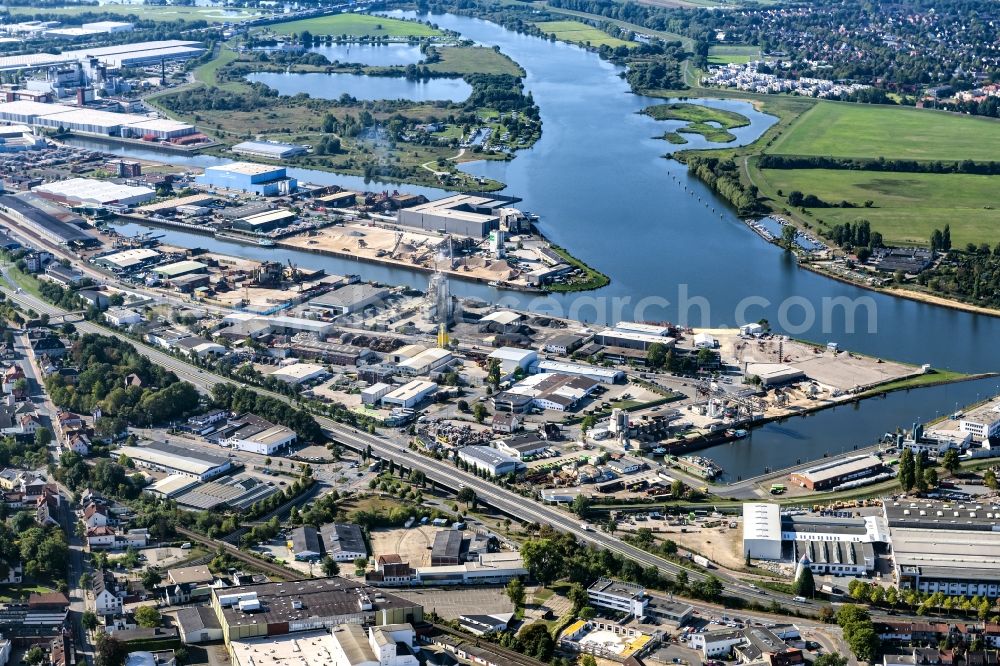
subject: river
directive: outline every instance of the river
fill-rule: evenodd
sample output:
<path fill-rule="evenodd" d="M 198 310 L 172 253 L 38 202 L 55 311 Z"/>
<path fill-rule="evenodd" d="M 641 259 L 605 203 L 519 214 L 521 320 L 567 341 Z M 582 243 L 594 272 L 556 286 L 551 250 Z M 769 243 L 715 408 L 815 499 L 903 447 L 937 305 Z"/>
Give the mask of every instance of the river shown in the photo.
<path fill-rule="evenodd" d="M 687 173 L 684 166 L 662 157 L 676 148 L 658 137 L 673 126 L 636 113 L 647 105 L 664 101 L 630 94 L 619 68 L 578 47 L 514 33 L 487 21 L 446 15 L 425 18 L 485 45 L 498 45 L 527 71 L 525 84 L 542 110 L 543 135 L 533 148 L 520 152 L 511 162 L 478 162 L 465 166 L 468 171 L 508 183 L 508 192 L 525 200 L 520 206 L 541 216 L 541 228 L 549 237 L 613 279 L 607 288 L 586 294 L 540 297 L 496 292 L 487 286 L 452 281 L 453 293 L 544 311 L 554 311 L 590 321 L 633 317 L 635 305 L 662 297 L 668 305 L 643 309 L 641 318 L 723 326 L 766 317 L 774 327 L 806 340 L 839 342 L 841 348 L 883 357 L 963 371 L 998 370 L 993 342 L 1000 338 L 1000 319 L 894 298 L 837 282 L 799 268 L 793 257 L 758 238 L 727 206 Z M 879 434 L 918 419 L 927 419 L 996 390 L 996 382 L 987 381 L 901 393 L 863 403 L 855 414 L 845 419 L 846 407 L 766 426 L 754 433 L 752 440 L 716 447 L 708 452 L 729 470 L 739 470 L 743 476 L 873 442 Z M 427 275 L 303 253 L 282 252 L 295 261 L 339 273 L 352 272 L 373 280 L 424 287 Z M 273 251 L 169 231 L 167 239 L 249 256 L 274 257 Z M 773 121 L 740 101 L 698 101 L 747 114 L 753 125 L 735 130 L 740 142 L 753 140 Z M 208 156 L 184 156 L 115 145 L 110 152 L 202 167 L 225 160 Z M 291 169 L 299 179 L 364 189 L 362 178 Z M 852 330 L 844 309 L 830 305 L 824 317 L 824 298 L 861 304 Z M 399 189 L 441 197 L 442 191 L 406 185 Z M 816 320 L 798 325 L 811 310 Z M 697 147 L 702 139 L 694 137 L 689 147 Z"/>

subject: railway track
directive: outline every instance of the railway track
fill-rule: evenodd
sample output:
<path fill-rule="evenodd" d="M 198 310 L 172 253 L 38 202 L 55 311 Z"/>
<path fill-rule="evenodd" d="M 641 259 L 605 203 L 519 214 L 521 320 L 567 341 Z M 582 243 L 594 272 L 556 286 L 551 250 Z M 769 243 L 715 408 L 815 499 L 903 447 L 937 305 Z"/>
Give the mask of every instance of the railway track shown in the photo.
<path fill-rule="evenodd" d="M 249 555 L 227 542 L 202 535 L 187 528 L 177 527 L 176 531 L 190 540 L 209 547 L 214 550 L 220 548 L 228 555 L 268 574 L 276 576 L 285 581 L 300 580 L 305 577 L 302 573 L 282 565 Z"/>

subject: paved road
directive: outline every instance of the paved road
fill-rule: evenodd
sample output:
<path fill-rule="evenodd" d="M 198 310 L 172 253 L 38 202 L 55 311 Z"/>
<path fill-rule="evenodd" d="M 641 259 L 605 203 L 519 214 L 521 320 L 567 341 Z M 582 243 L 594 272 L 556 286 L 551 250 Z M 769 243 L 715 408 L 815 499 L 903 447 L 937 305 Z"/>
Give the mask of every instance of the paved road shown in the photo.
<path fill-rule="evenodd" d="M 93 648 L 88 635 L 81 622 L 81 616 L 87 608 L 87 592 L 79 586 L 80 577 L 88 568 L 89 559 L 85 551 L 83 540 L 76 532 L 76 517 L 71 506 L 73 492 L 54 478 L 49 478 L 50 482 L 56 483 L 63 498 L 59 519 L 69 545 L 68 578 L 71 622 L 78 633 L 76 640 L 77 650 L 85 655 L 88 664 L 93 662 Z M 58 411 L 45 390 L 41 380 L 42 375 L 34 357 L 30 352 L 30 346 L 26 335 L 15 336 L 15 349 L 29 384 L 31 399 L 39 413 L 41 422 L 54 434 L 49 447 L 49 453 L 57 462 L 59 458 L 59 441 L 55 424 Z"/>
<path fill-rule="evenodd" d="M 517 519 L 551 525 L 555 529 L 572 534 L 580 541 L 609 550 L 632 560 L 645 567 L 654 567 L 671 577 L 685 570 L 691 582 L 703 581 L 709 576 L 699 570 L 689 569 L 625 543 L 616 537 L 585 527 L 578 519 L 562 510 L 541 504 L 458 469 L 452 463 L 423 456 L 384 436 L 365 433 L 321 416 L 315 416 L 316 420 L 333 439 L 350 448 L 360 451 L 370 447 L 377 457 L 391 460 L 408 469 L 419 469 L 433 482 L 455 491 L 468 486 L 475 491 L 480 500 Z M 182 380 L 188 381 L 204 392 L 209 392 L 214 385 L 232 381 L 191 365 L 153 347 L 133 340 L 135 348 L 152 361 L 173 372 Z M 804 613 L 816 613 L 820 604 L 795 602 L 789 595 L 765 594 L 751 588 L 737 577 L 724 572 L 714 572 L 723 583 L 727 594 L 746 600 L 767 604 L 777 598 L 786 608 Z M 14 293 L 7 289 L 6 293 L 10 299 L 37 312 L 58 315 L 65 311 L 26 293 Z M 110 330 L 90 322 L 76 323 L 77 329 L 83 333 L 112 334 Z M 286 397 L 259 389 L 259 393 L 287 402 Z"/>

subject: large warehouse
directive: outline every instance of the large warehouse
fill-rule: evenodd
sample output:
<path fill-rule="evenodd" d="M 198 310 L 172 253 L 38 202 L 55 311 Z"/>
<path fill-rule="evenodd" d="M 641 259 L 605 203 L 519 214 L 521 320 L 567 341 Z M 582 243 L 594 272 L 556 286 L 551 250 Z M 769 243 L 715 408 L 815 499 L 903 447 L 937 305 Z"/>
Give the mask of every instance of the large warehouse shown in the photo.
<path fill-rule="evenodd" d="M 511 215 L 517 218 L 521 216 L 520 212 L 510 207 L 508 201 L 479 196 L 463 194 L 457 194 L 452 196 L 404 209 L 398 210 L 397 223 L 404 226 L 477 238 L 484 238 L 492 231 L 499 228 L 501 219 L 507 215 Z"/>
<path fill-rule="evenodd" d="M 226 642 L 247 638 L 280 635 L 318 629 L 328 629 L 340 624 L 383 625 L 402 623 L 420 623 L 424 617 L 422 606 L 381 590 L 338 577 L 301 580 L 288 583 L 277 582 L 213 589 L 211 603 L 219 619 Z"/>
<path fill-rule="evenodd" d="M 780 506 L 774 503 L 755 502 L 743 504 L 743 539 L 744 555 L 755 559 L 770 560 L 780 560 L 782 556 L 782 538 Z"/>
<path fill-rule="evenodd" d="M 208 167 L 201 176 L 197 176 L 197 182 L 203 185 L 244 192 L 251 192 L 264 196 L 277 196 L 295 192 L 297 188 L 297 179 L 288 177 L 285 168 L 247 162 L 233 162 L 228 164 Z"/>
<path fill-rule="evenodd" d="M 45 53 L 0 57 L 0 71 L 13 71 L 42 68 L 76 62 L 89 63 L 93 57 L 104 65 L 115 68 L 158 63 L 165 60 L 180 60 L 196 57 L 204 53 L 206 49 L 200 42 L 179 40 L 164 40 L 64 51 L 58 54 Z"/>
<path fill-rule="evenodd" d="M 34 231 L 49 241 L 64 246 L 100 246 L 100 240 L 85 233 L 77 226 L 70 221 L 80 220 L 68 210 L 50 202 L 35 194 L 23 192 L 15 195 L 0 195 L 0 210 L 22 223 L 31 226 Z"/>
<path fill-rule="evenodd" d="M 883 462 L 877 457 L 869 454 L 865 454 L 832 461 L 827 461 L 807 469 L 790 474 L 791 483 L 813 490 L 823 490 L 837 487 L 841 484 L 873 475 L 883 470 Z"/>
<path fill-rule="evenodd" d="M 122 446 L 118 451 L 140 466 L 169 473 L 190 476 L 203 481 L 216 477 L 232 468 L 228 457 L 208 453 L 196 448 L 187 448 L 159 442 L 152 442 L 143 446 Z"/>
<path fill-rule="evenodd" d="M 104 181 L 86 178 L 72 178 L 67 180 L 51 182 L 34 188 L 34 191 L 47 195 L 58 201 L 74 205 L 105 206 L 109 205 L 132 206 L 150 201 L 157 195 L 154 190 L 147 187 L 118 184 L 110 181 Z"/>
<path fill-rule="evenodd" d="M 266 141 L 248 141 L 234 145 L 231 149 L 234 153 L 251 157 L 255 157 L 267 159 L 284 159 L 306 154 L 307 152 L 306 148 L 300 145 Z"/>
<path fill-rule="evenodd" d="M 914 589 L 924 593 L 942 592 L 947 596 L 979 596 L 993 598 L 1000 596 L 1000 505 L 918 500 L 897 502 L 885 501 L 883 509 L 891 538 L 896 582 L 901 589 Z"/>
<path fill-rule="evenodd" d="M 37 127 L 66 130 L 81 133 L 129 138 L 162 139 L 173 139 L 198 133 L 194 126 L 182 122 L 136 114 L 120 113 L 56 104 L 49 104 L 27 100 L 19 100 L 0 104 L 0 121 L 23 124 Z"/>
<path fill-rule="evenodd" d="M 108 254 L 100 257 L 96 257 L 91 261 L 95 264 L 116 272 L 130 272 L 159 262 L 163 255 L 157 250 L 149 248 L 134 248 Z"/>

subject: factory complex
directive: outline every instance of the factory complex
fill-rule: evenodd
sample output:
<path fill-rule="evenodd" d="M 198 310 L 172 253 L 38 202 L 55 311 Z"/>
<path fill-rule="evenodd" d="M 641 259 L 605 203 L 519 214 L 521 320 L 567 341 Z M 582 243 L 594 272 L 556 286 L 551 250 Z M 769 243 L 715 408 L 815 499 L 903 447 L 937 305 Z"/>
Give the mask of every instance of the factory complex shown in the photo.
<path fill-rule="evenodd" d="M 118 68 L 160 63 L 165 60 L 182 60 L 197 57 L 205 52 L 205 47 L 201 42 L 181 40 L 164 40 L 75 50 L 67 50 L 57 54 L 43 53 L 0 57 L 0 71 L 16 71 L 87 62 L 93 59 L 109 67 Z"/>
<path fill-rule="evenodd" d="M 26 100 L 0 103 L 0 121 L 22 124 L 38 128 L 68 131 L 101 136 L 150 140 L 170 141 L 199 134 L 194 126 L 173 120 L 128 113 L 120 113 L 76 107 L 67 105 Z"/>

